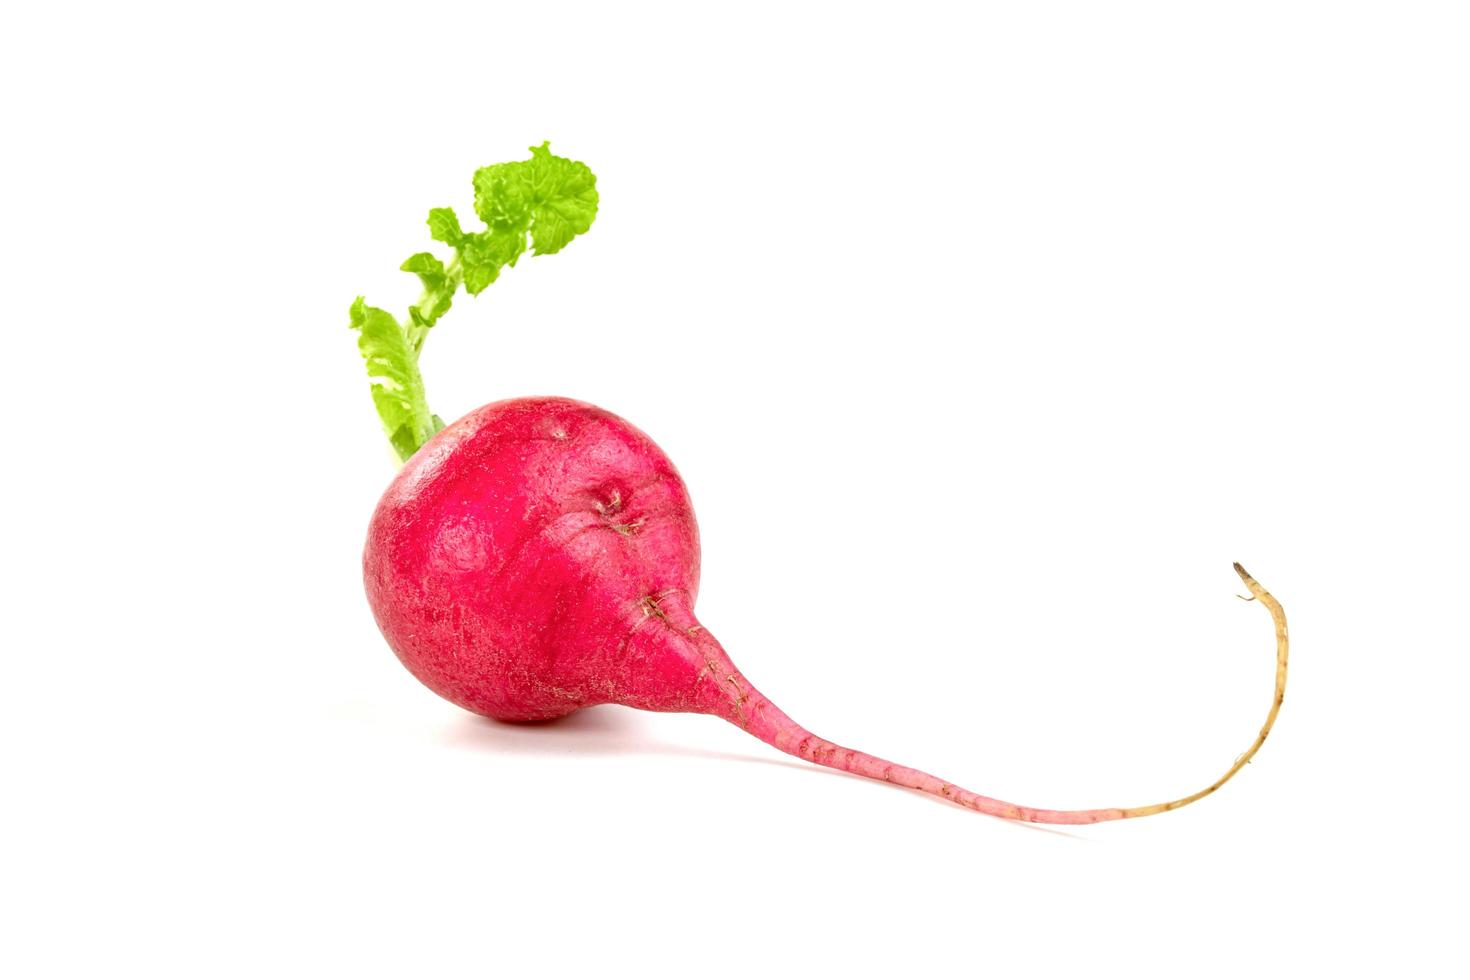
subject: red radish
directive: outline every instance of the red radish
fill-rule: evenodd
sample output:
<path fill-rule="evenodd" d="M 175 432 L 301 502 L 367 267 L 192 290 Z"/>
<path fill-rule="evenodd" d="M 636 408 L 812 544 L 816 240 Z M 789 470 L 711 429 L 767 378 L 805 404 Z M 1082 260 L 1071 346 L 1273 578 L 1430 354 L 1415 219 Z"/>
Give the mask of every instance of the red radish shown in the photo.
<path fill-rule="evenodd" d="M 818 764 L 923 791 L 990 815 L 1039 823 L 1082 824 L 1157 813 L 1187 804 L 1214 791 L 1242 767 L 1262 744 L 1281 705 L 1286 676 L 1287 634 L 1282 606 L 1239 566 L 1235 570 L 1274 618 L 1278 644 L 1277 691 L 1265 725 L 1249 751 L 1221 778 L 1201 792 L 1171 802 L 1136 808 L 1063 811 L 1018 806 L 979 795 L 928 774 L 826 741 L 803 729 L 750 684 L 694 615 L 700 559 L 697 525 L 685 487 L 673 465 L 647 436 L 618 417 L 588 404 L 559 398 L 526 398 L 488 404 L 437 433 L 409 459 L 381 500 L 371 522 L 364 559 L 366 588 L 378 625 L 401 661 L 433 691 L 471 711 L 504 721 L 551 720 L 592 704 L 614 703 L 655 711 L 699 712 L 721 717 L 778 749 Z"/>
<path fill-rule="evenodd" d="M 1020 807 L 975 794 L 934 777 L 818 738 L 792 721 L 745 679 L 693 614 L 699 571 L 698 533 L 687 492 L 672 464 L 645 435 L 607 411 L 567 399 L 521 399 L 488 405 L 447 428 L 429 408 L 418 359 L 427 336 L 451 306 L 460 287 L 477 296 L 523 255 L 557 253 L 593 225 L 600 199 L 595 176 L 585 164 L 552 154 L 544 142 L 527 160 L 491 165 L 474 173 L 475 211 L 485 229 L 465 230 L 452 208 L 433 208 L 427 221 L 432 238 L 453 250 L 447 263 L 428 251 L 411 255 L 400 267 L 421 279 L 424 294 L 402 321 L 358 298 L 348 314 L 370 376 L 372 398 L 391 445 L 405 466 L 380 501 L 370 527 L 364 562 L 367 591 L 378 625 L 404 664 L 431 689 L 467 709 L 504 721 L 547 721 L 593 704 L 616 703 L 649 710 L 709 713 L 726 719 L 780 750 L 822 765 L 920 790 L 988 814 L 1026 821 L 1078 824 L 1150 814 L 1184 805 L 1216 790 L 1250 760 L 1268 735 L 1283 700 L 1287 661 L 1286 623 L 1280 604 L 1237 564 L 1234 568 L 1275 621 L 1278 652 L 1275 700 L 1256 741 L 1221 778 L 1201 792 L 1171 802 L 1136 808 L 1059 811 Z"/>

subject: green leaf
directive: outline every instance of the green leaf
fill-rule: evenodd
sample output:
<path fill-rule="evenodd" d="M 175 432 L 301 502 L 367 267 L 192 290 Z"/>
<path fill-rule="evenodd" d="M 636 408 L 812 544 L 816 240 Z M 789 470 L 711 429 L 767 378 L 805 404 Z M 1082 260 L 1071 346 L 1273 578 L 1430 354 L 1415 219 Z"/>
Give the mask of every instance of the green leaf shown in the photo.
<path fill-rule="evenodd" d="M 427 222 L 429 226 L 432 239 L 447 244 L 457 247 L 460 241 L 464 236 L 457 216 L 452 208 L 435 208 L 430 210 Z"/>
<path fill-rule="evenodd" d="M 460 253 L 460 258 L 465 270 L 465 285 L 470 294 L 477 294 L 496 279 L 503 267 L 514 265 L 527 246 L 525 234 L 493 228 L 485 232 L 464 236 Z"/>
<path fill-rule="evenodd" d="M 429 411 L 417 361 L 402 328 L 390 314 L 383 310 L 365 305 L 364 298 L 359 296 L 350 307 L 350 327 L 359 331 L 359 348 L 367 366 L 373 400 L 388 437 L 400 459 L 405 461 L 435 432 L 433 417 Z"/>
<path fill-rule="evenodd" d="M 477 295 L 496 280 L 501 266 L 493 263 L 472 263 L 466 259 L 464 267 L 464 284 L 467 291 L 472 295 Z"/>
<path fill-rule="evenodd" d="M 456 255 L 447 265 L 431 252 L 414 253 L 399 267 L 418 276 L 424 293 L 401 324 L 383 310 L 366 306 L 361 296 L 351 306 L 351 325 L 359 331 L 359 346 L 368 366 L 374 402 L 396 452 L 405 461 L 444 424 L 428 410 L 417 359 L 431 327 L 449 310 L 460 285 L 477 295 L 496 280 L 504 267 L 514 266 L 529 247 L 535 255 L 557 252 L 594 222 L 599 201 L 593 173 L 579 162 L 553 155 L 545 142 L 526 160 L 481 168 L 474 176 L 475 211 L 487 223 L 484 231 L 465 232 L 452 208 L 432 208 L 427 219 L 432 239 L 452 246 Z"/>
<path fill-rule="evenodd" d="M 445 269 L 442 261 L 432 254 L 427 252 L 421 252 L 409 257 L 400 267 L 401 270 L 417 274 L 426 289 L 431 290 L 437 289 L 445 283 L 446 279 Z"/>
<path fill-rule="evenodd" d="M 493 165 L 479 169 L 474 176 L 476 212 L 494 233 L 499 233 L 522 240 L 529 233 L 535 254 L 549 254 L 560 250 L 576 236 L 587 231 L 595 219 L 599 202 L 595 175 L 582 163 L 551 154 L 548 143 L 532 148 L 530 160 Z"/>
<path fill-rule="evenodd" d="M 442 261 L 430 253 L 422 252 L 411 256 L 400 266 L 401 270 L 415 273 L 423 284 L 424 293 L 418 304 L 411 307 L 409 311 L 412 325 L 425 328 L 431 327 L 451 307 L 453 296 L 459 284 L 453 273 L 446 269 Z M 411 344 L 416 347 L 422 342 L 415 332 L 410 332 Z"/>

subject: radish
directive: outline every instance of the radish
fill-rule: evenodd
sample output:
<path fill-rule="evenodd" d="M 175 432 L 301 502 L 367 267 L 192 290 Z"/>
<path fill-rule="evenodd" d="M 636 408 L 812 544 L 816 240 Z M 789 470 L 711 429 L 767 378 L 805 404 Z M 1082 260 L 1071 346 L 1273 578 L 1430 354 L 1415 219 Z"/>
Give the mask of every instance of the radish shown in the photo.
<path fill-rule="evenodd" d="M 422 341 L 462 282 L 478 293 L 530 243 L 537 254 L 557 251 L 592 224 L 597 204 L 595 180 L 584 165 L 551 155 L 544 143 L 527 161 L 484 168 L 475 175 L 476 207 L 488 230 L 467 235 L 447 208 L 430 212 L 431 231 L 458 253 L 448 266 L 424 252 L 403 264 L 424 281 L 425 295 L 404 324 L 358 300 L 350 311 L 373 381 L 373 395 L 393 447 L 407 463 L 386 490 L 372 517 L 364 557 L 364 579 L 371 608 L 384 637 L 406 667 L 433 691 L 468 710 L 506 722 L 547 721 L 595 704 L 613 703 L 654 711 L 700 712 L 723 718 L 777 749 L 817 764 L 921 791 L 986 814 L 1039 823 L 1082 824 L 1152 814 L 1183 806 L 1215 791 L 1251 760 L 1266 738 L 1283 703 L 1289 640 L 1282 606 L 1237 563 L 1234 570 L 1274 619 L 1277 642 L 1276 692 L 1265 723 L 1251 747 L 1220 778 L 1199 792 L 1169 802 L 1130 808 L 1051 810 L 1020 806 L 976 794 L 926 773 L 821 739 L 794 722 L 746 679 L 694 613 L 700 558 L 697 527 L 687 491 L 674 466 L 647 436 L 617 416 L 588 404 L 561 398 L 524 398 L 492 403 L 446 427 L 428 410 L 416 362 Z"/>

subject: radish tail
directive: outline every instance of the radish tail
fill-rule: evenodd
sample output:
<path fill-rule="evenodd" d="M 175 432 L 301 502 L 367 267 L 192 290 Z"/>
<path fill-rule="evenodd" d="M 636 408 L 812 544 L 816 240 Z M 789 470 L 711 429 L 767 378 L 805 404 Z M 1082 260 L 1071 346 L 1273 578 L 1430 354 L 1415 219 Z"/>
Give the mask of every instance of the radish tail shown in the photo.
<path fill-rule="evenodd" d="M 1274 622 L 1277 642 L 1277 666 L 1273 701 L 1265 722 L 1251 746 L 1223 775 L 1201 791 L 1171 801 L 1138 807 L 1079 810 L 1049 810 L 1021 806 L 977 794 L 921 771 L 904 766 L 821 739 L 804 729 L 757 691 L 736 671 L 727 677 L 728 702 L 717 713 L 779 750 L 816 764 L 924 792 L 989 815 L 1021 821 L 1050 824 L 1086 824 L 1149 815 L 1180 808 L 1213 793 L 1231 779 L 1256 754 L 1270 732 L 1283 702 L 1287 675 L 1288 635 L 1284 611 L 1280 603 L 1237 563 L 1233 566 L 1252 594 L 1269 611 Z M 706 643 L 716 643 L 706 632 Z"/>

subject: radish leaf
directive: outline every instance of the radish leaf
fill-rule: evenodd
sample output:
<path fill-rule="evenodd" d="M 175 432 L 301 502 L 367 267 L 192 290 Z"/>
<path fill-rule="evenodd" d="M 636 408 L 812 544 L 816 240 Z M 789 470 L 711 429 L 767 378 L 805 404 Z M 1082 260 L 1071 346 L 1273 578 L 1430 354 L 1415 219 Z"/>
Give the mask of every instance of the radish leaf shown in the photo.
<path fill-rule="evenodd" d="M 417 361 L 403 330 L 396 320 L 386 311 L 365 305 L 363 297 L 357 297 L 350 309 L 350 324 L 359 333 L 358 342 L 370 379 L 372 397 L 389 439 L 401 461 L 406 461 L 436 430 L 433 416 L 429 413 Z"/>
<path fill-rule="evenodd" d="M 359 331 L 359 346 L 368 368 L 374 402 L 389 438 L 401 461 L 405 461 L 445 423 L 429 411 L 417 360 L 429 330 L 448 311 L 461 284 L 474 296 L 497 280 L 503 267 L 514 266 L 529 245 L 536 255 L 554 253 L 589 229 L 596 217 L 598 200 L 594 174 L 582 163 L 551 154 L 548 142 L 531 148 L 531 159 L 480 168 L 473 177 L 475 212 L 487 224 L 485 231 L 465 232 L 452 208 L 431 208 L 427 219 L 432 240 L 451 246 L 455 256 L 447 263 L 428 251 L 413 254 L 399 268 L 415 274 L 423 285 L 423 294 L 401 323 L 383 310 L 368 306 L 360 296 L 351 307 L 351 326 Z"/>

